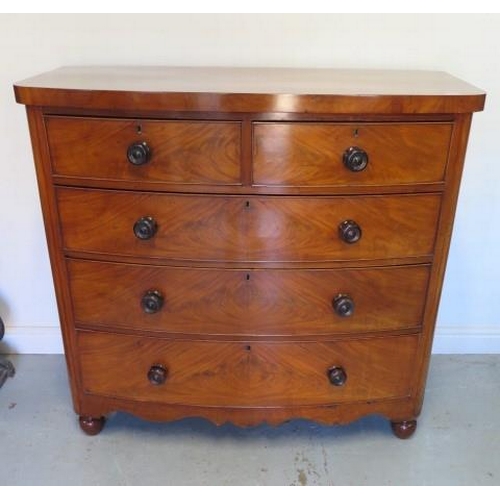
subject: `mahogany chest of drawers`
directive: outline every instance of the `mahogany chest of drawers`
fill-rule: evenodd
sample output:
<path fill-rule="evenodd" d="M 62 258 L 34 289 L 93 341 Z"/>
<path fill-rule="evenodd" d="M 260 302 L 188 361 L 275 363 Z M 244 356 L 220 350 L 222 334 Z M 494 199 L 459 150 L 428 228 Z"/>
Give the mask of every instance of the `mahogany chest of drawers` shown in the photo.
<path fill-rule="evenodd" d="M 387 416 L 397 437 L 412 435 L 422 404 L 434 328 L 472 113 L 483 109 L 485 93 L 444 73 L 424 72 L 225 68 L 76 67 L 57 70 L 14 85 L 17 99 L 27 111 L 74 404 L 82 429 L 90 435 L 101 431 L 106 413 L 123 411 L 156 421 L 200 415 L 218 424 L 230 421 L 242 426 L 301 417 L 332 424 L 345 423 L 370 413 Z"/>

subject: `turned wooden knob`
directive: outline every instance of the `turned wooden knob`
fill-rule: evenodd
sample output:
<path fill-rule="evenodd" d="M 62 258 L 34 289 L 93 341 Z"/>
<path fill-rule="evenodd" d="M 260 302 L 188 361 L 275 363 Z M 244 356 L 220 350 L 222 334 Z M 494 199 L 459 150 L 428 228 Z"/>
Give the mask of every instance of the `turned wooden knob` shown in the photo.
<path fill-rule="evenodd" d="M 144 165 L 150 161 L 151 155 L 151 150 L 146 142 L 135 142 L 128 147 L 127 152 L 127 158 L 130 163 L 135 166 L 140 166 Z"/>
<path fill-rule="evenodd" d="M 361 227 L 353 220 L 344 220 L 339 226 L 339 235 L 341 239 L 345 242 L 350 244 L 355 243 L 360 240 L 362 233 Z"/>
<path fill-rule="evenodd" d="M 346 383 L 347 377 L 347 375 L 345 371 L 342 367 L 334 366 L 328 370 L 328 378 L 331 384 L 335 386 L 342 386 Z"/>
<path fill-rule="evenodd" d="M 139 239 L 143 240 L 147 240 L 153 238 L 157 231 L 158 225 L 154 218 L 149 216 L 143 216 L 135 222 L 133 227 L 134 235 Z"/>
<path fill-rule="evenodd" d="M 346 168 L 353 172 L 358 172 L 364 170 L 368 164 L 368 154 L 362 149 L 356 146 L 352 146 L 345 151 L 343 155 L 343 162 Z"/>
<path fill-rule="evenodd" d="M 154 365 L 150 367 L 147 375 L 149 382 L 153 385 L 160 385 L 164 384 L 167 378 L 168 373 L 166 368 L 161 365 Z"/>
<path fill-rule="evenodd" d="M 349 295 L 343 294 L 339 294 L 333 299 L 332 304 L 333 308 L 336 314 L 342 317 L 348 317 L 352 315 L 354 311 L 355 305 L 353 299 Z"/>
<path fill-rule="evenodd" d="M 160 311 L 164 303 L 164 299 L 161 293 L 157 290 L 148 290 L 143 296 L 141 301 L 141 305 L 144 312 L 150 314 L 154 314 Z"/>

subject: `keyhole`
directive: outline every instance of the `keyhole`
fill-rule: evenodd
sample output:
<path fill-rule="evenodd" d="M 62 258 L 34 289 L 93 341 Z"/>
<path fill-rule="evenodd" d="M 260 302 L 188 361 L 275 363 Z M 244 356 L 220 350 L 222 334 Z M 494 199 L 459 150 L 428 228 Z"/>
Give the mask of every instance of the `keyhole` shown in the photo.
<path fill-rule="evenodd" d="M 251 346 L 249 345 L 245 345 L 245 350 L 247 351 L 251 351 Z"/>
<path fill-rule="evenodd" d="M 246 208 L 250 208 L 250 201 L 246 201 L 245 206 Z"/>
<path fill-rule="evenodd" d="M 250 279 L 250 274 L 246 274 L 246 280 L 249 281 Z"/>
<path fill-rule="evenodd" d="M 354 134 L 353 132 L 354 137 L 358 137 L 359 135 L 359 131 L 356 127 L 356 129 L 354 129 Z"/>
<path fill-rule="evenodd" d="M 142 134 L 142 126 L 141 124 L 137 124 L 136 128 L 137 134 Z"/>

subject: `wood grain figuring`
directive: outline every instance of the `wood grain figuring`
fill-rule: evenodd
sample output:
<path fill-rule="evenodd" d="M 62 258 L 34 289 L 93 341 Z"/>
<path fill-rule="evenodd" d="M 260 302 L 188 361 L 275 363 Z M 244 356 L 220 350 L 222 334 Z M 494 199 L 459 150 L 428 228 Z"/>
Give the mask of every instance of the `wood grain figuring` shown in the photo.
<path fill-rule="evenodd" d="M 440 196 L 436 194 L 421 195 L 338 197 L 261 197 L 168 195 L 58 188 L 57 196 L 66 250 L 120 256 L 134 256 L 147 258 L 229 262 L 278 262 L 345 261 L 359 259 L 386 259 L 400 257 L 430 257 L 433 249 L 436 225 L 440 207 Z M 141 216 L 152 216 L 158 224 L 157 234 L 149 240 L 138 240 L 133 233 L 133 225 Z M 346 219 L 353 219 L 361 226 L 363 234 L 358 243 L 346 244 L 339 236 L 338 225 Z"/>
<path fill-rule="evenodd" d="M 332 186 L 338 184 L 353 186 L 366 185 L 384 185 L 442 181 L 446 167 L 452 126 L 450 123 L 436 124 L 399 123 L 395 124 L 365 124 L 361 123 L 343 124 L 305 123 L 258 123 L 254 125 L 253 178 L 254 185 L 307 186 Z M 369 160 L 367 168 L 360 172 L 352 172 L 345 167 L 342 160 L 344 152 L 351 146 L 361 147 L 368 155 Z"/>
<path fill-rule="evenodd" d="M 71 282 L 75 320 L 80 327 L 117 327 L 148 331 L 178 333 L 280 335 L 347 334 L 420 327 L 430 266 L 415 266 L 359 269 L 324 270 L 251 270 L 173 268 L 149 265 L 145 266 L 74 260 L 68 260 Z M 157 314 L 145 314 L 141 307 L 141 299 L 147 290 L 158 290 L 164 298 L 164 307 Z M 355 313 L 349 317 L 340 317 L 333 311 L 332 300 L 340 293 L 348 294 L 355 302 Z"/>
<path fill-rule="evenodd" d="M 387 337 L 383 339 L 327 342 L 260 342 L 166 341 L 143 337 L 95 333 L 85 333 L 78 336 L 84 391 L 88 393 L 137 400 L 208 406 L 264 407 L 299 405 L 319 405 L 400 397 L 409 395 L 413 361 L 419 338 L 415 335 Z M 147 374 L 152 364 L 159 364 L 168 368 L 168 377 L 164 385 L 154 386 L 148 381 Z M 333 365 L 344 366 L 348 378 L 344 386 L 336 387 L 328 382 L 327 371 Z"/>
<path fill-rule="evenodd" d="M 121 120 L 114 119 L 67 118 L 49 116 L 45 119 L 54 174 L 74 177 L 120 181 L 134 181 L 146 185 L 152 183 L 220 185 L 236 185 L 240 183 L 240 145 L 241 139 L 240 123 L 234 122 L 190 121 Z M 127 160 L 127 147 L 136 142 L 146 142 L 151 150 L 151 160 L 145 165 L 135 166 Z"/>

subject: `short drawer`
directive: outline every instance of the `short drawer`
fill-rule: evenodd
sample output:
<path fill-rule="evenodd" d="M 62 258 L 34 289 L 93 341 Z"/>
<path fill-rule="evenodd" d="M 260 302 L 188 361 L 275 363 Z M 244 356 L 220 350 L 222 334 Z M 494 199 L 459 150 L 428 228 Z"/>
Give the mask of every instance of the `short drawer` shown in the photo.
<path fill-rule="evenodd" d="M 168 195 L 69 188 L 57 188 L 57 197 L 66 251 L 71 251 L 168 260 L 231 262 L 318 262 L 423 257 L 429 259 L 433 251 L 441 198 L 439 194 L 335 197 L 317 197 Z"/>
<path fill-rule="evenodd" d="M 84 391 L 91 394 L 150 402 L 201 406 L 276 407 L 294 405 L 324 405 L 361 401 L 372 401 L 387 398 L 402 398 L 410 395 L 418 340 L 416 335 L 387 337 L 382 339 L 319 342 L 264 342 L 171 341 L 142 337 L 89 332 L 81 332 L 78 336 L 78 350 Z"/>
<path fill-rule="evenodd" d="M 323 270 L 266 269 L 250 270 L 185 268 L 71 260 L 67 260 L 75 320 L 80 327 L 102 327 L 155 332 L 184 333 L 189 334 L 316 335 L 343 334 L 416 328 L 421 326 L 430 266 L 397 266 L 382 268 Z"/>
<path fill-rule="evenodd" d="M 254 124 L 253 161 L 253 181 L 255 185 L 268 186 L 359 186 L 400 185 L 418 183 L 434 183 L 443 181 L 447 162 L 452 128 L 450 123 L 395 123 L 365 124 L 294 123 L 263 122 Z"/>
<path fill-rule="evenodd" d="M 53 173 L 59 176 L 120 181 L 132 181 L 147 185 L 152 183 L 218 185 L 240 185 L 241 130 L 239 122 L 109 119 L 47 117 L 46 124 Z"/>

